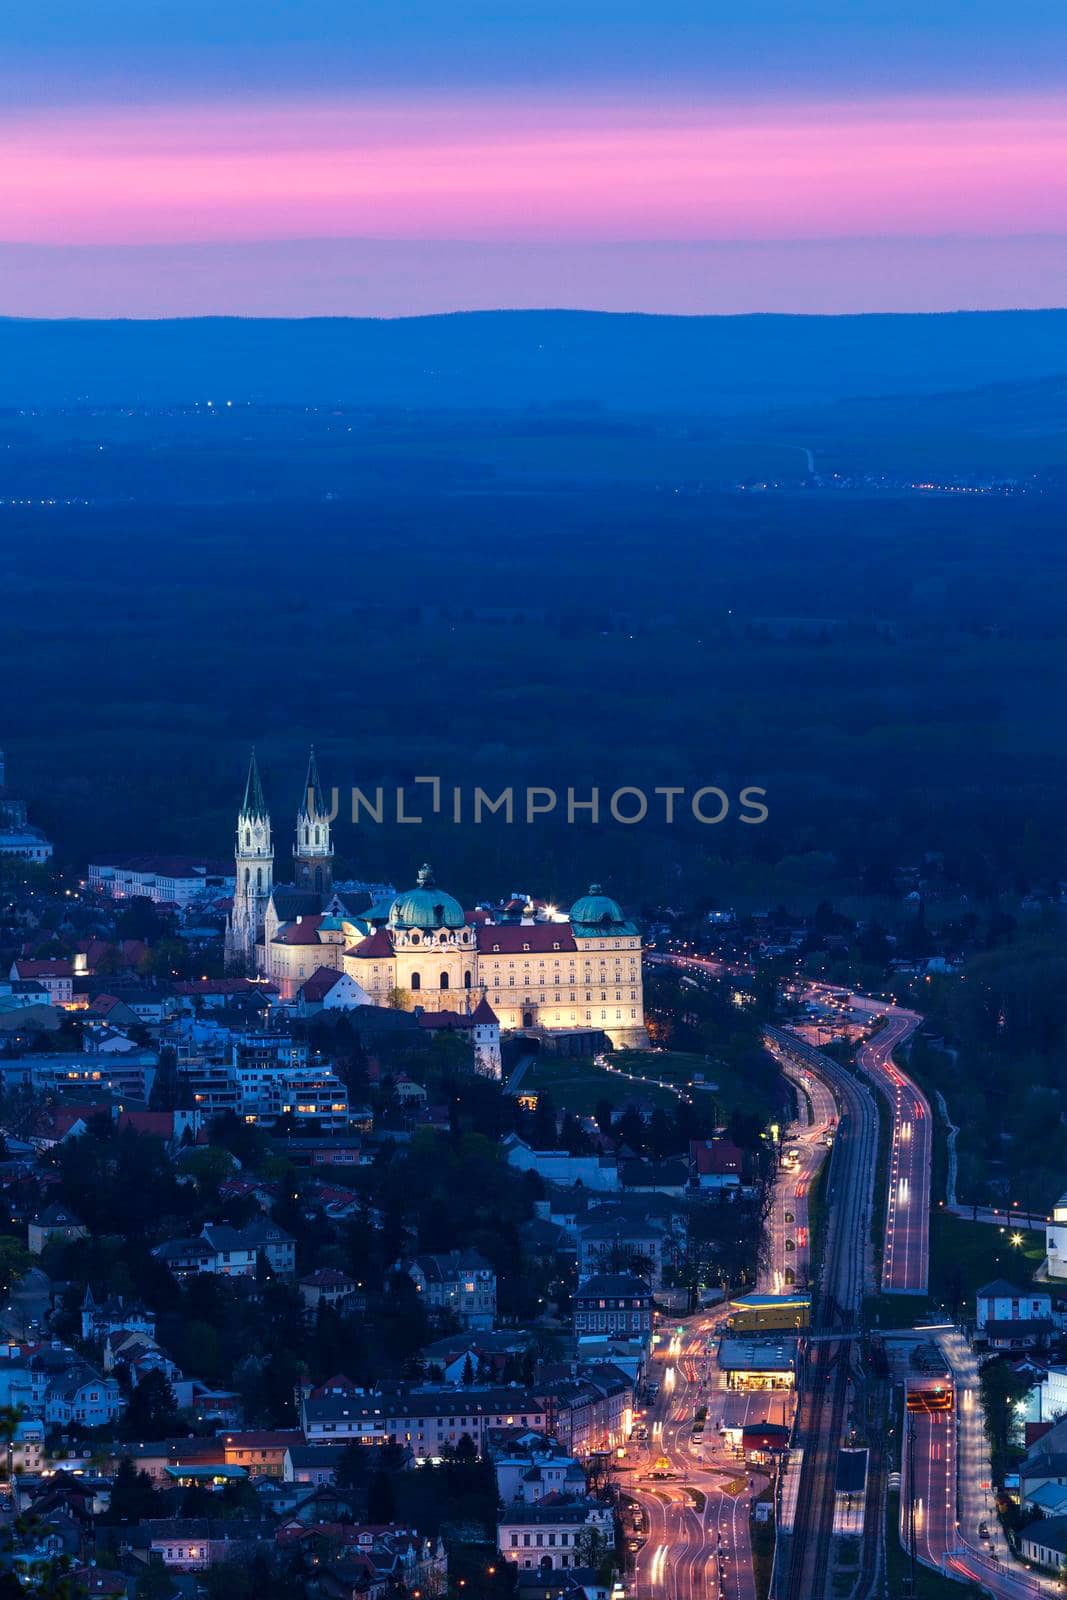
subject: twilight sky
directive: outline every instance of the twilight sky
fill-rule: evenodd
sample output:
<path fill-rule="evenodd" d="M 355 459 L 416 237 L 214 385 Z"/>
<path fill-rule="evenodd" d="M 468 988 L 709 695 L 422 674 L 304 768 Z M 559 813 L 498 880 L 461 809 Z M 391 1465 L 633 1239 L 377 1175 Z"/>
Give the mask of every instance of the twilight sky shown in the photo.
<path fill-rule="evenodd" d="M 900 0 L 894 5 L 859 0 L 240 0 L 8 0 L 0 10 L 0 315 L 399 314 L 473 307 L 559 305 L 680 312 L 906 310 L 1067 304 L 1067 14 L 1060 0 Z"/>

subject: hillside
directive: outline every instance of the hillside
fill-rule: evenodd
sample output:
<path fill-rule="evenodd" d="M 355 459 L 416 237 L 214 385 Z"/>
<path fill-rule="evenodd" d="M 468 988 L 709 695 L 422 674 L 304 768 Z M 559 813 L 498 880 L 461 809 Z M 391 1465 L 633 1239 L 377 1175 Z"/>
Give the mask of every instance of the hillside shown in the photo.
<path fill-rule="evenodd" d="M 856 395 L 919 394 L 1046 378 L 1067 370 L 1067 310 L 922 315 L 667 317 L 560 311 L 474 313 L 383 321 L 365 319 L 122 321 L 0 321 L 0 406 L 164 404 L 194 400 L 384 404 L 472 407 L 558 406 L 723 413 L 832 402 Z"/>

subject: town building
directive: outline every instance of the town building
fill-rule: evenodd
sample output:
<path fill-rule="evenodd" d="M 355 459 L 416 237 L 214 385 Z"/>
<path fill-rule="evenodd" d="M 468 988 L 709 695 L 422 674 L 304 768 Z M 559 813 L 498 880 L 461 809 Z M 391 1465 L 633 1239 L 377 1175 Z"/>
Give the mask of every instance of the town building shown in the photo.
<path fill-rule="evenodd" d="M 1049 1279 L 1067 1279 L 1067 1193 L 1063 1193 L 1054 1204 L 1051 1215 L 1046 1225 L 1046 1271 Z"/>
<path fill-rule="evenodd" d="M 266 1219 L 251 1222 L 241 1229 L 225 1224 L 206 1224 L 197 1238 L 171 1239 L 156 1247 L 153 1252 L 179 1280 L 202 1273 L 233 1277 L 255 1276 L 261 1256 L 274 1273 L 288 1275 L 295 1270 L 295 1241 L 284 1229 Z"/>
<path fill-rule="evenodd" d="M 30 959 L 21 957 L 14 960 L 9 972 L 9 978 L 14 982 L 31 981 L 42 986 L 47 994 L 49 1003 L 60 1008 L 70 1008 L 73 1004 L 73 991 L 74 969 L 72 961 L 60 958 Z"/>
<path fill-rule="evenodd" d="M 1067 1571 L 1067 1514 L 1042 1518 L 1024 1527 L 1019 1536 L 1021 1553 L 1024 1560 L 1061 1573 Z"/>
<path fill-rule="evenodd" d="M 452 1314 L 466 1328 L 491 1330 L 496 1314 L 496 1274 L 489 1261 L 475 1250 L 455 1250 L 444 1254 L 419 1255 L 411 1262 L 407 1270 L 418 1291 L 432 1310 Z"/>
<path fill-rule="evenodd" d="M 664 1252 L 666 1241 L 661 1231 L 645 1222 L 614 1217 L 603 1221 L 592 1221 L 578 1230 L 578 1270 L 580 1280 L 607 1273 L 630 1272 L 643 1278 L 653 1290 L 659 1290 L 663 1281 Z"/>
<path fill-rule="evenodd" d="M 545 1403 L 527 1392 L 516 1388 L 401 1389 L 387 1394 L 361 1392 L 348 1380 L 338 1379 L 301 1393 L 301 1423 L 307 1444 L 343 1446 L 356 1441 L 370 1446 L 393 1442 L 409 1447 L 416 1462 L 438 1459 L 445 1444 L 455 1446 L 466 1435 L 482 1453 L 490 1429 L 522 1427 L 544 1431 L 546 1424 Z"/>
<path fill-rule="evenodd" d="M 610 1504 L 589 1497 L 552 1494 L 534 1503 L 514 1502 L 501 1511 L 498 1526 L 498 1543 L 504 1558 L 525 1569 L 555 1570 L 571 1567 L 597 1566 L 605 1553 L 613 1546 L 613 1513 Z"/>
<path fill-rule="evenodd" d="M 720 1340 L 717 1361 L 727 1388 L 748 1391 L 761 1391 L 794 1388 L 796 1384 L 797 1338 L 770 1339 L 755 1337 L 725 1337 Z"/>
<path fill-rule="evenodd" d="M 114 858 L 108 862 L 88 864 L 86 886 L 89 892 L 117 900 L 143 898 L 158 904 L 185 910 L 199 899 L 225 897 L 233 893 L 234 877 L 230 863 L 193 856 L 136 855 Z"/>
<path fill-rule="evenodd" d="M 1053 1329 L 1051 1296 L 1046 1292 L 1023 1288 L 1004 1280 L 995 1280 L 976 1291 L 976 1329 L 993 1349 L 1004 1351 L 1023 1351 L 1047 1343 Z"/>
<path fill-rule="evenodd" d="M 35 1215 L 28 1224 L 28 1250 L 31 1255 L 39 1256 L 53 1240 L 58 1239 L 66 1243 L 88 1237 L 88 1228 L 65 1207 L 54 1203 Z"/>
<path fill-rule="evenodd" d="M 595 1275 L 580 1282 L 573 1296 L 573 1319 L 576 1334 L 612 1334 L 639 1335 L 650 1340 L 652 1331 L 653 1297 L 648 1281 L 631 1273 L 609 1273 Z"/>
<path fill-rule="evenodd" d="M 740 1189 L 742 1180 L 743 1152 L 727 1138 L 691 1141 L 689 1154 L 691 1178 L 696 1188 L 703 1192 L 725 1195 L 735 1194 Z"/>
<path fill-rule="evenodd" d="M 41 831 L 29 823 L 26 803 L 8 790 L 6 782 L 6 764 L 4 752 L 0 749 L 0 856 L 22 860 L 39 865 L 46 863 L 53 856 L 53 846 Z"/>

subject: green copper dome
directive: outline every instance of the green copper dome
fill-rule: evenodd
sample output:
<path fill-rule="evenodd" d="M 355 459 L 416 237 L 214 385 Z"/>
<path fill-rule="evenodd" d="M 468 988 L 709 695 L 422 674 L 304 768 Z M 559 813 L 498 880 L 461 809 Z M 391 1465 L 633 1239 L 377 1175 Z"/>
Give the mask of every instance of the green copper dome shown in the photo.
<path fill-rule="evenodd" d="M 592 884 L 588 894 L 579 898 L 570 909 L 570 921 L 589 925 L 622 924 L 625 920 L 621 908 L 615 900 L 604 894 L 600 884 Z"/>
<path fill-rule="evenodd" d="M 421 929 L 462 928 L 465 922 L 463 909 L 453 897 L 435 886 L 431 869 L 425 864 L 418 873 L 418 886 L 397 896 L 390 907 L 388 920 L 391 927 Z"/>

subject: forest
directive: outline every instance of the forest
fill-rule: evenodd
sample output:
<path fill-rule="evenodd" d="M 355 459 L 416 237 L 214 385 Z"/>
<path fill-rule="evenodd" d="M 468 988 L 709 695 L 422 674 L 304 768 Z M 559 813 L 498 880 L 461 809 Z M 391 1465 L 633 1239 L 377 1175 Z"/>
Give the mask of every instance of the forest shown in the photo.
<path fill-rule="evenodd" d="M 1015 492 L 936 495 L 791 482 L 755 489 L 776 448 L 751 427 L 746 441 L 694 417 L 672 430 L 637 416 L 408 413 L 245 407 L 219 418 L 203 409 L 9 414 L 0 428 L 2 740 L 11 788 L 26 795 L 66 866 L 137 850 L 228 854 L 249 744 L 257 745 L 283 857 L 312 740 L 328 787 L 405 790 L 408 814 L 422 814 L 418 776 L 495 794 L 509 784 L 609 794 L 620 785 L 767 789 L 765 824 L 698 824 L 684 806 L 670 825 L 657 805 L 639 825 L 558 817 L 455 827 L 446 808 L 419 825 L 350 823 L 344 797 L 337 829 L 340 873 L 404 883 L 429 858 L 440 881 L 468 899 L 523 890 L 566 903 L 596 877 L 630 904 L 805 905 L 862 894 L 864 882 L 940 852 L 952 890 L 981 898 L 1059 879 L 1065 772 L 1059 713 L 1067 690 L 1061 493 L 1053 470 Z M 908 405 L 889 434 L 882 400 L 864 446 L 882 434 L 886 462 L 902 448 Z"/>

